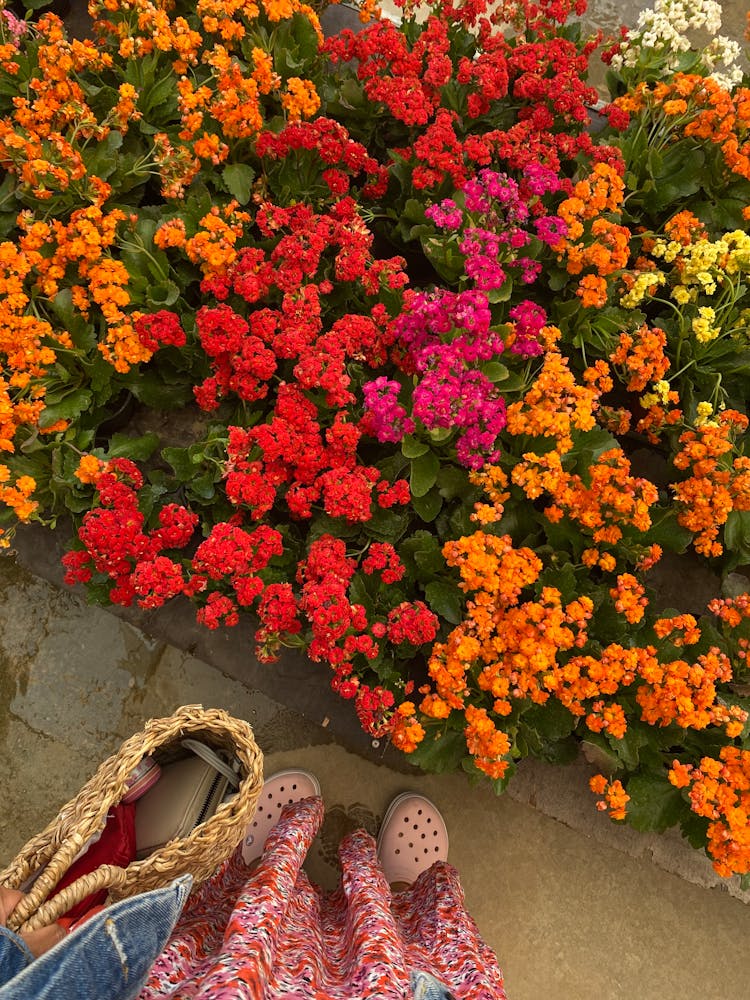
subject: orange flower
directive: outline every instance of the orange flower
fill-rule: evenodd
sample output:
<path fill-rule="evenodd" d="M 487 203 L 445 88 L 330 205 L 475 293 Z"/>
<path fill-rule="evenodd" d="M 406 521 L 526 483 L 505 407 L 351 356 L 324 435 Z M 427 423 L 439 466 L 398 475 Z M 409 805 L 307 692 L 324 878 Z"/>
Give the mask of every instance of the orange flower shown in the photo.
<path fill-rule="evenodd" d="M 580 281 L 577 289 L 576 294 L 581 300 L 582 305 L 586 308 L 603 308 L 607 302 L 607 284 L 604 278 L 594 275 L 585 275 Z"/>
<path fill-rule="evenodd" d="M 708 239 L 708 233 L 699 219 L 687 209 L 677 213 L 665 223 L 664 229 L 670 240 L 681 243 L 684 247 L 700 239 Z"/>
<path fill-rule="evenodd" d="M 200 265 L 205 277 L 223 273 L 237 259 L 236 242 L 244 235 L 244 227 L 250 220 L 249 213 L 238 211 L 238 202 L 232 201 L 223 209 L 223 217 L 218 207 L 214 206 L 208 214 L 201 219 L 199 224 L 202 228 L 192 237 L 185 242 L 185 250 L 189 259 Z"/>
<path fill-rule="evenodd" d="M 630 798 L 619 780 L 609 781 L 602 775 L 594 775 L 589 782 L 589 787 L 594 794 L 604 796 L 597 804 L 597 809 L 604 811 L 608 810 L 611 818 L 617 820 L 623 820 L 626 816 L 626 806 Z"/>
<path fill-rule="evenodd" d="M 77 470 L 74 474 L 82 484 L 95 484 L 103 471 L 104 465 L 99 459 L 92 455 L 85 455 L 81 457 Z"/>
<path fill-rule="evenodd" d="M 718 759 L 703 756 L 698 766 L 684 765 L 675 760 L 668 778 L 676 787 L 689 789 L 688 794 L 691 810 L 699 816 L 709 819 L 707 851 L 713 860 L 713 868 L 723 877 L 750 872 L 750 751 L 727 745 L 720 750 Z"/>
<path fill-rule="evenodd" d="M 623 366 L 625 372 L 628 377 L 627 388 L 629 392 L 642 392 L 650 383 L 662 380 L 670 366 L 670 362 L 665 353 L 667 342 L 666 334 L 658 327 L 650 328 L 645 323 L 632 334 L 623 331 L 620 335 L 618 348 L 609 356 L 613 365 Z"/>
<path fill-rule="evenodd" d="M 673 459 L 676 469 L 691 471 L 690 477 L 671 486 L 679 507 L 678 522 L 695 534 L 693 544 L 698 553 L 708 556 L 716 556 L 722 554 L 723 546 L 718 540 L 719 528 L 726 523 L 731 510 L 750 510 L 750 476 L 746 459 L 740 455 L 730 464 L 723 457 L 735 450 L 735 438 L 747 430 L 748 418 L 735 410 L 724 410 L 714 419 L 693 430 L 684 432 L 679 439 L 681 449 Z"/>
<path fill-rule="evenodd" d="M 11 508 L 11 509 L 20 522 L 28 522 L 38 507 L 38 503 L 29 498 L 36 488 L 36 481 L 30 476 L 21 476 L 14 485 L 0 485 L 0 502 Z M 3 472 L 4 480 L 7 481 L 8 469 L 4 466 L 0 466 Z"/>
<path fill-rule="evenodd" d="M 678 647 L 697 643 L 701 637 L 701 632 L 693 615 L 689 614 L 683 614 L 668 618 L 660 618 L 654 624 L 654 631 L 659 638 L 671 637 L 674 632 L 683 633 L 669 640 Z"/>
<path fill-rule="evenodd" d="M 425 737 L 425 730 L 415 718 L 416 709 L 412 702 L 407 701 L 400 704 L 396 710 L 392 721 L 391 740 L 394 746 L 406 753 L 412 753 Z"/>
<path fill-rule="evenodd" d="M 291 77 L 286 82 L 287 90 L 281 97 L 281 102 L 290 121 L 313 117 L 320 108 L 320 99 L 313 83 L 296 77 Z"/>
<path fill-rule="evenodd" d="M 610 589 L 610 595 L 615 603 L 615 609 L 624 616 L 631 623 L 635 624 L 642 620 L 648 601 L 645 596 L 645 588 L 641 586 L 633 575 L 629 573 L 618 575 L 616 587 Z"/>
<path fill-rule="evenodd" d="M 468 705 L 465 712 L 467 723 L 464 731 L 468 750 L 473 757 L 475 766 L 493 779 L 498 779 L 503 777 L 508 767 L 508 761 L 503 759 L 510 751 L 510 742 L 506 733 L 497 729 L 485 710 Z"/>
<path fill-rule="evenodd" d="M 620 448 L 602 453 L 588 469 L 588 486 L 579 475 L 564 471 L 559 455 L 553 451 L 541 456 L 527 452 L 513 470 L 512 481 L 521 487 L 530 499 L 536 499 L 545 491 L 550 494 L 553 504 L 544 511 L 550 520 L 557 521 L 565 515 L 579 524 L 595 543 L 616 544 L 622 537 L 624 528 L 631 526 L 641 532 L 647 531 L 651 525 L 650 508 L 658 500 L 658 490 L 647 480 L 630 476 L 630 464 Z M 584 565 L 598 564 L 607 571 L 614 568 L 613 556 L 601 557 L 596 549 L 588 549 L 585 554 Z"/>
<path fill-rule="evenodd" d="M 530 435 L 554 438 L 556 451 L 563 454 L 572 448 L 571 430 L 591 430 L 595 425 L 594 412 L 598 405 L 599 390 L 593 385 L 582 386 L 577 383 L 569 368 L 567 360 L 555 349 L 550 348 L 545 354 L 541 370 L 534 383 L 521 401 L 515 402 L 508 407 L 506 430 L 513 435 Z"/>
<path fill-rule="evenodd" d="M 642 719 L 652 725 L 666 726 L 675 723 L 683 727 L 701 730 L 710 725 L 725 725 L 740 717 L 718 702 L 716 687 L 718 681 L 726 682 L 732 680 L 732 672 L 728 657 L 714 646 L 693 664 L 681 660 L 659 663 L 655 658 L 639 667 L 639 675 L 646 683 L 637 688 L 636 699 L 642 710 Z"/>
<path fill-rule="evenodd" d="M 591 712 L 586 717 L 586 724 L 590 730 L 597 733 L 604 731 L 614 738 L 622 739 L 627 730 L 627 721 L 622 706 L 615 702 L 607 704 L 601 699 L 592 704 Z"/>

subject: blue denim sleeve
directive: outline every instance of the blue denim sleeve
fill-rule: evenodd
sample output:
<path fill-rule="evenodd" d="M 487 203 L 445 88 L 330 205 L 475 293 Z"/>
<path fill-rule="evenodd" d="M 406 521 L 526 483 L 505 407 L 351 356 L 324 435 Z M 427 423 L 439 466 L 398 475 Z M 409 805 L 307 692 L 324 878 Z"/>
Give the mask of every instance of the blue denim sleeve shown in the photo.
<path fill-rule="evenodd" d="M 33 961 L 33 956 L 22 939 L 17 935 L 4 926 L 0 926 L 0 988 L 29 965 Z"/>
<path fill-rule="evenodd" d="M 91 1000 L 95 998 L 110 1000 L 133 1000 L 141 990 L 151 967 L 166 944 L 190 891 L 192 876 L 184 875 L 167 887 L 122 900 L 96 915 L 38 959 L 19 969 L 13 978 L 0 987 L 0 1000 Z"/>

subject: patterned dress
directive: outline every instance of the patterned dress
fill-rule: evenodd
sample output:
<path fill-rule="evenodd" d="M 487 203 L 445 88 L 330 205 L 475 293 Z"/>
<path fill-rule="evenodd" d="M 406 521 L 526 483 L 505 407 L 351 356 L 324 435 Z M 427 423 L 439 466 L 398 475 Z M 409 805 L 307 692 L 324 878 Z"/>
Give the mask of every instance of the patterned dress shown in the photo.
<path fill-rule="evenodd" d="M 312 798 L 286 806 L 280 820 L 269 835 L 260 864 L 251 875 L 238 852 L 190 898 L 164 952 L 156 962 L 139 1000 L 206 998 L 217 1000 L 361 1000 L 399 1000 L 410 997 L 409 974 L 411 969 L 425 970 L 446 984 L 457 998 L 472 1000 L 506 1000 L 502 976 L 495 957 L 466 910 L 457 871 L 447 863 L 437 862 L 407 889 L 393 895 L 377 860 L 375 841 L 361 829 L 344 838 L 339 849 L 342 876 L 340 887 L 329 893 L 312 884 L 301 866 L 323 820 L 323 800 Z"/>

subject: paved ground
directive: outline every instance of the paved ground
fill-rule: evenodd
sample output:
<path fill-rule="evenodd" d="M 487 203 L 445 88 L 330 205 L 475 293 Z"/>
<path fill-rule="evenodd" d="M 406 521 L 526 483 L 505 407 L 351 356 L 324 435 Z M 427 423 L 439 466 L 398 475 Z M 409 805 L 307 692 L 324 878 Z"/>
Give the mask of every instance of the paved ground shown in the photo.
<path fill-rule="evenodd" d="M 563 769 L 528 767 L 504 798 L 469 788 L 461 775 L 408 777 L 352 755 L 331 742 L 331 734 L 191 656 L 146 638 L 136 629 L 17 568 L 10 559 L 0 560 L 0 745 L 6 764 L 0 777 L 0 860 L 4 861 L 71 796 L 102 758 L 149 717 L 169 713 L 180 704 L 197 702 L 224 707 L 251 721 L 267 756 L 266 773 L 297 762 L 319 774 L 328 808 L 326 824 L 307 864 L 313 876 L 329 886 L 336 880 L 336 846 L 342 833 L 358 824 L 374 831 L 392 795 L 408 786 L 424 791 L 444 809 L 451 837 L 451 860 L 461 872 L 469 906 L 484 935 L 501 959 L 511 1000 L 679 1000 L 688 994 L 706 1000 L 740 1000 L 748 995 L 750 908 L 723 888 L 709 888 L 712 878 L 708 862 L 673 838 L 647 838 L 615 826 L 596 813 L 584 788 L 585 764 Z"/>

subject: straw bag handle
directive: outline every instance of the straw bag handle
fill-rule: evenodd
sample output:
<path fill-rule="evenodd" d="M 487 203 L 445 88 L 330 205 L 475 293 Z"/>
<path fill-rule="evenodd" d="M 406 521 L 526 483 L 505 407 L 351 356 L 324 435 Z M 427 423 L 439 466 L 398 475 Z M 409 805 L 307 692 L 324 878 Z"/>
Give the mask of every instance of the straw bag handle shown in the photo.
<path fill-rule="evenodd" d="M 249 724 L 219 709 L 205 709 L 199 705 L 185 705 L 168 718 L 149 720 L 142 731 L 134 734 L 106 761 L 46 828 L 25 845 L 11 864 L 0 873 L 0 884 L 21 889 L 29 879 L 34 878 L 28 893 L 15 907 L 7 925 L 14 930 L 31 930 L 52 922 L 80 900 L 97 890 L 106 889 L 114 900 L 164 886 L 187 870 L 193 875 L 195 887 L 210 876 L 221 862 L 237 848 L 253 815 L 263 784 L 263 757 Z M 235 796 L 183 839 L 172 841 L 143 860 L 131 862 L 126 869 L 106 865 L 77 880 L 49 901 L 44 902 L 63 877 L 86 843 L 103 828 L 110 806 L 121 800 L 134 767 L 143 757 L 164 746 L 179 744 L 185 737 L 216 741 L 216 745 L 230 750 L 241 763 L 240 786 Z"/>
<path fill-rule="evenodd" d="M 31 916 L 60 882 L 83 847 L 85 842 L 83 836 L 74 833 L 60 846 L 44 868 L 36 878 L 29 892 L 18 903 L 8 918 L 7 925 L 11 930 L 19 930 L 25 923 L 24 930 L 32 930 L 54 921 L 57 917 L 40 924 Z M 78 884 L 83 880 L 79 879 L 68 888 Z M 67 911 L 61 910 L 59 916 Z M 61 895 L 67 890 L 62 890 Z M 57 902 L 58 897 L 53 901 Z"/>
<path fill-rule="evenodd" d="M 110 865 L 103 865 L 93 871 L 82 876 L 63 889 L 54 897 L 41 905 L 33 915 L 25 920 L 19 911 L 25 899 L 20 902 L 8 918 L 7 927 L 17 932 L 23 924 L 23 932 L 32 931 L 53 923 L 66 913 L 74 906 L 90 895 L 104 889 L 111 890 L 125 885 L 127 877 L 125 869 Z"/>

